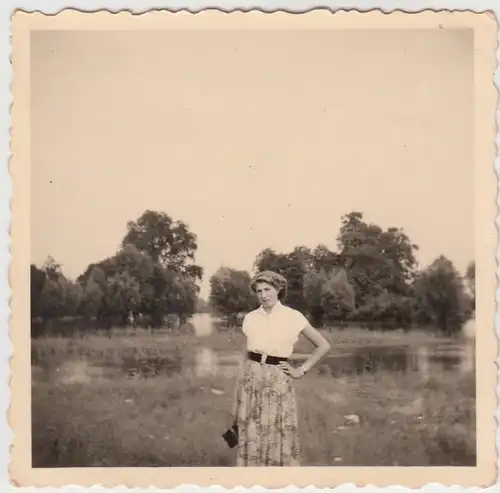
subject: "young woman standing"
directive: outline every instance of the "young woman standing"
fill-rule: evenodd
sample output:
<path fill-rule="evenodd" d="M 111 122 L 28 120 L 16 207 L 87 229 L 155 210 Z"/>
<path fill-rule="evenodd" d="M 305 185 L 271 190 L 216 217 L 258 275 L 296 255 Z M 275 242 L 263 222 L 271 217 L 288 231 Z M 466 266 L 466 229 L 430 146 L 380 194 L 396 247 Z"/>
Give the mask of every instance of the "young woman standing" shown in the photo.
<path fill-rule="evenodd" d="M 237 466 L 242 467 L 265 466 L 300 466 L 300 452 L 297 404 L 293 380 L 301 378 L 326 355 L 330 348 L 330 344 L 316 329 L 312 327 L 302 313 L 283 304 L 286 296 L 287 282 L 284 277 L 274 271 L 265 271 L 256 275 L 250 285 L 256 294 L 261 307 L 245 315 L 242 329 L 245 336 L 245 356 L 236 394 L 236 422 L 238 429 L 237 458 Z M 300 335 L 304 336 L 316 346 L 311 356 L 298 367 L 292 366 L 288 360 Z"/>

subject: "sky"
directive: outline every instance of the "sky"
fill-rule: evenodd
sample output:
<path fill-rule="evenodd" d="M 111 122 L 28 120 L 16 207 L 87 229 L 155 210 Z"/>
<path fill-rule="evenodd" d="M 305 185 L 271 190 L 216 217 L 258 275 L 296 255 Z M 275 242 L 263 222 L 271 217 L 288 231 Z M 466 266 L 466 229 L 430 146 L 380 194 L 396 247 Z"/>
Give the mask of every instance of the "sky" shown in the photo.
<path fill-rule="evenodd" d="M 127 221 L 138 219 L 145 209 L 162 211 L 186 223 L 199 240 L 196 261 L 205 271 L 201 295 L 208 296 L 209 277 L 222 265 L 250 270 L 257 254 L 267 246 L 284 253 L 299 245 L 314 247 L 321 243 L 335 249 L 341 216 L 355 210 L 382 227 L 401 227 L 420 248 L 417 257 L 423 268 L 443 253 L 463 272 L 474 256 L 473 135 L 473 40 L 469 31 L 355 29 L 314 31 L 133 31 L 38 31 L 31 35 L 31 261 L 40 265 L 49 254 L 61 263 L 65 274 L 75 279 L 89 264 L 114 254 L 126 232 Z"/>

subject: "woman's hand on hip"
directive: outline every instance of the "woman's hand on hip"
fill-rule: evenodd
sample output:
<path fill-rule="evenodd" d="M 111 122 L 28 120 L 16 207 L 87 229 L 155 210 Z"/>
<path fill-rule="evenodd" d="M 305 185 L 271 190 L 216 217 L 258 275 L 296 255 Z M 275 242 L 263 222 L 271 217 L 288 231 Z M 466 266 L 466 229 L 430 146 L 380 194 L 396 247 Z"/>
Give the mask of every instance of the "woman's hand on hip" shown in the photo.
<path fill-rule="evenodd" d="M 293 378 L 296 379 L 300 378 L 303 376 L 303 372 L 298 368 L 292 366 L 287 362 L 280 362 L 277 366 L 288 375 Z"/>

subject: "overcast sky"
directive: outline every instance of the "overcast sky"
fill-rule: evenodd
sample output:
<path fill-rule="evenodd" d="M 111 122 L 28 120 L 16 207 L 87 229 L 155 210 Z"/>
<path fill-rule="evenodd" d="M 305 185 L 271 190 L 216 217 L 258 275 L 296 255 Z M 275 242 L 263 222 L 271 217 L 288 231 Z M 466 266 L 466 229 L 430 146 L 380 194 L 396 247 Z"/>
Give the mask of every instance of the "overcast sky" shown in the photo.
<path fill-rule="evenodd" d="M 126 221 L 138 218 L 145 209 L 159 210 L 187 223 L 198 239 L 197 261 L 206 271 L 202 294 L 207 295 L 208 278 L 221 265 L 250 270 L 256 255 L 267 246 L 286 253 L 297 245 L 315 246 L 322 242 L 334 249 L 342 215 L 356 209 L 381 227 L 400 226 L 420 248 L 418 259 L 424 266 L 441 254 L 448 256 L 462 273 L 473 256 L 473 39 L 467 31 L 425 30 L 340 30 L 313 32 L 38 32 L 32 36 L 32 169 L 31 173 L 32 261 L 40 264 L 51 254 L 71 278 L 80 274 L 88 264 L 114 254 L 126 230 Z"/>

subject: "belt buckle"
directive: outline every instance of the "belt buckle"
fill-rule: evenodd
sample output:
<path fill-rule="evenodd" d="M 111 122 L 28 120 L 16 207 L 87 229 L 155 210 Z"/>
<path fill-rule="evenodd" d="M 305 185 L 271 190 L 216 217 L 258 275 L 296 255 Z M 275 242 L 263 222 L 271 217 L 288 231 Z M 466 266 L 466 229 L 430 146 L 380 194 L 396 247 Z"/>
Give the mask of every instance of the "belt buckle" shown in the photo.
<path fill-rule="evenodd" d="M 260 363 L 262 364 L 266 364 L 265 363 L 267 359 L 267 354 L 265 353 L 261 353 L 261 359 Z"/>

